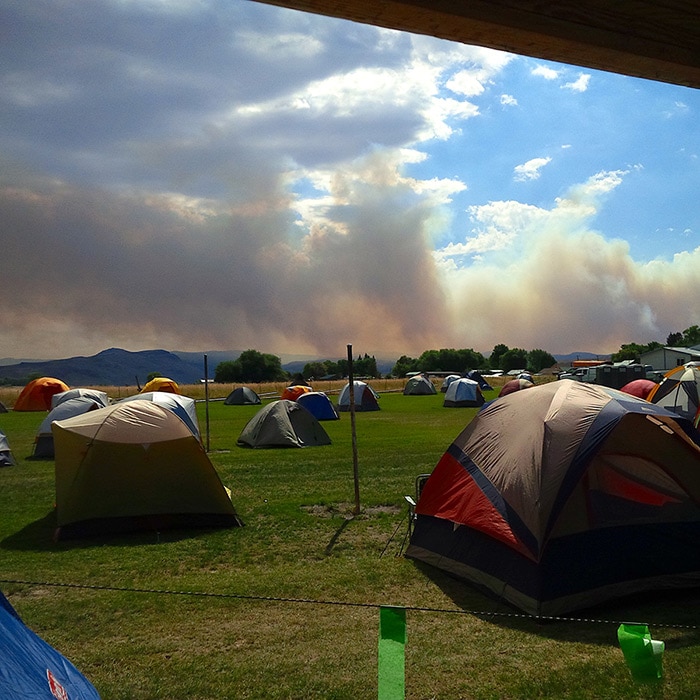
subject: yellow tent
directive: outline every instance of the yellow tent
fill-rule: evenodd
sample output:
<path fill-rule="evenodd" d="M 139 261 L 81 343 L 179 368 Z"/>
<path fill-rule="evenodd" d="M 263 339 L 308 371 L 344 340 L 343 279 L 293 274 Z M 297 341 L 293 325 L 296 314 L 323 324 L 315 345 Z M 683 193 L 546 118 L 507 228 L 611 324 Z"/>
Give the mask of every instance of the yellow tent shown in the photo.
<path fill-rule="evenodd" d="M 162 391 L 177 394 L 181 394 L 178 384 L 174 381 L 165 377 L 155 377 L 146 384 L 140 392 L 141 393 L 146 393 L 156 391 Z"/>

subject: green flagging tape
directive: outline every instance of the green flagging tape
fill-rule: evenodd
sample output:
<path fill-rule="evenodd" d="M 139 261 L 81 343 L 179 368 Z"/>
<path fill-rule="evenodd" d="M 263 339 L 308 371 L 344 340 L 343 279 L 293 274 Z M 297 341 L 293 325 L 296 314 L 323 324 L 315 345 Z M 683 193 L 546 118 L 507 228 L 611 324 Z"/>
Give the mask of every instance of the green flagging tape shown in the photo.
<path fill-rule="evenodd" d="M 382 606 L 380 610 L 380 628 L 378 654 L 378 700 L 405 700 L 405 655 L 406 633 L 406 608 Z"/>

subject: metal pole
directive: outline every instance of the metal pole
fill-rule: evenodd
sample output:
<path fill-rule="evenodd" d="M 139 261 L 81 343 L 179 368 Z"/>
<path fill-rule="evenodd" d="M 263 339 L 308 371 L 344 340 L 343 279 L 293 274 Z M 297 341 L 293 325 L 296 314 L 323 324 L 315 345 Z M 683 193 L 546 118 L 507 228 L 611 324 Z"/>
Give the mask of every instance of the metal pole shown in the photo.
<path fill-rule="evenodd" d="M 205 393 L 206 438 L 206 451 L 210 452 L 210 441 L 209 418 L 209 409 L 208 366 L 208 358 L 207 354 L 204 354 L 204 371 Z"/>
<path fill-rule="evenodd" d="M 352 443 L 354 484 L 355 496 L 355 502 L 354 515 L 359 515 L 360 509 L 359 476 L 357 446 L 355 412 L 355 401 L 352 345 L 348 343 L 347 347 L 348 369 L 349 393 Z"/>

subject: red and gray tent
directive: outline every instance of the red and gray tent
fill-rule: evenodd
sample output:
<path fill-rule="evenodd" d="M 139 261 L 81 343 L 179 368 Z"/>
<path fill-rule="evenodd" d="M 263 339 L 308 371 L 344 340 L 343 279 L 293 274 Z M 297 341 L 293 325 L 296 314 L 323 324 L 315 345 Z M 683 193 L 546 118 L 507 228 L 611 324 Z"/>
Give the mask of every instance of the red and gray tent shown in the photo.
<path fill-rule="evenodd" d="M 469 581 L 534 616 L 557 615 L 634 592 L 700 585 L 700 435 L 689 421 L 662 408 L 612 389 L 563 379 L 520 391 L 486 405 L 445 452 L 422 490 L 407 556 L 435 565 Z"/>

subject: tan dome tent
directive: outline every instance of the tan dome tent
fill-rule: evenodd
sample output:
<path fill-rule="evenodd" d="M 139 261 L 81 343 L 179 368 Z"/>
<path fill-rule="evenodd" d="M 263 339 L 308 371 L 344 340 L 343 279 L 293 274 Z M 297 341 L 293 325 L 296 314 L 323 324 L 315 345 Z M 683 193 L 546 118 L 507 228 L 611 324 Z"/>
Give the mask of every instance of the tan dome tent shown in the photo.
<path fill-rule="evenodd" d="M 157 404 L 173 412 L 181 418 L 197 438 L 201 440 L 201 436 L 196 409 L 196 403 L 194 399 L 189 397 L 162 391 L 152 391 L 154 392 L 140 393 L 121 399 L 122 402 L 146 400 Z"/>
<path fill-rule="evenodd" d="M 31 381 L 23 388 L 14 405 L 14 411 L 49 411 L 51 408 L 51 402 L 53 395 L 69 390 L 69 387 L 61 380 L 50 377 L 42 377 Z"/>
<path fill-rule="evenodd" d="M 700 446 L 700 435 L 686 418 L 617 390 L 562 379 L 514 393 L 487 404 L 450 445 L 421 490 L 407 556 L 430 563 L 471 582 L 534 616 L 559 615 L 633 593 L 700 585 Z"/>
<path fill-rule="evenodd" d="M 150 401 L 130 401 L 120 403 L 52 424 L 55 458 L 57 537 L 64 538 L 130 530 L 182 527 L 229 527 L 241 525 L 228 493 L 202 446 L 189 427 L 173 412 Z"/>
<path fill-rule="evenodd" d="M 331 444 L 331 440 L 317 419 L 305 408 L 296 402 L 284 399 L 272 402 L 257 412 L 242 430 L 237 442 L 238 446 L 258 448 L 293 447 L 298 448 Z"/>

